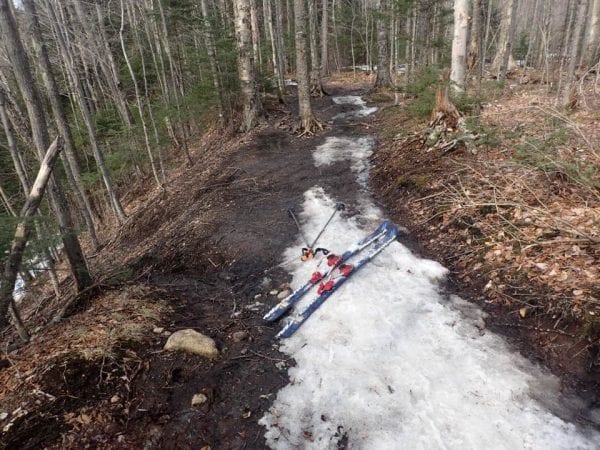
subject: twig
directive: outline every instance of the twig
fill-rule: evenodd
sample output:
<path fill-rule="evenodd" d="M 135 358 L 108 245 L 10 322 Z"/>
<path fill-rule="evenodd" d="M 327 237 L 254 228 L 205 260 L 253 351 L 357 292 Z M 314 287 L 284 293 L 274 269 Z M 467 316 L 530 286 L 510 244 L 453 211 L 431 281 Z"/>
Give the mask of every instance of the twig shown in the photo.
<path fill-rule="evenodd" d="M 561 330 L 536 327 L 519 324 L 504 323 L 500 323 L 494 322 L 493 325 L 520 328 L 535 331 L 547 333 L 553 333 L 562 335 L 567 336 L 572 338 L 576 338 L 576 336 Z"/>

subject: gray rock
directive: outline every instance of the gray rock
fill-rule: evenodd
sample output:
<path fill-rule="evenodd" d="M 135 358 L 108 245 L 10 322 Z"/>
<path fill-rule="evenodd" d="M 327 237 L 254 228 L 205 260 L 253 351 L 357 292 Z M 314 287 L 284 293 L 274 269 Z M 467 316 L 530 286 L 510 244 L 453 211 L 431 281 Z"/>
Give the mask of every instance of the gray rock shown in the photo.
<path fill-rule="evenodd" d="M 286 290 L 281 291 L 277 296 L 277 299 L 281 300 L 289 296 L 290 295 L 290 291 L 286 289 Z"/>
<path fill-rule="evenodd" d="M 275 296 L 280 292 L 276 289 L 272 290 L 269 293 L 270 295 Z"/>
<path fill-rule="evenodd" d="M 194 330 L 188 329 L 175 331 L 168 339 L 164 347 L 165 350 L 181 350 L 207 357 L 212 359 L 219 357 L 219 352 L 213 339 Z"/>
<path fill-rule="evenodd" d="M 159 334 L 163 333 L 164 329 L 163 327 L 156 327 L 153 329 L 153 333 L 158 334 Z"/>
<path fill-rule="evenodd" d="M 191 404 L 193 407 L 200 406 L 207 402 L 208 400 L 207 396 L 202 393 L 198 393 L 200 394 L 195 394 L 192 399 Z"/>
<path fill-rule="evenodd" d="M 248 338 L 248 333 L 245 331 L 237 331 L 232 334 L 233 341 L 236 342 L 240 342 Z"/>

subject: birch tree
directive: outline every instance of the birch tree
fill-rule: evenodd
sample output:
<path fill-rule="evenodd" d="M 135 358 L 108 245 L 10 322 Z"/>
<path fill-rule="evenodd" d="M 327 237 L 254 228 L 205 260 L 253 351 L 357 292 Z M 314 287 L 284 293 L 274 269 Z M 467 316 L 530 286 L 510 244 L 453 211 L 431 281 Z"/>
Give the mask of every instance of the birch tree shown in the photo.
<path fill-rule="evenodd" d="M 468 37 L 468 32 L 469 4 L 468 0 L 454 0 L 454 31 L 452 43 L 451 70 L 450 78 L 454 90 L 461 92 L 465 90 L 466 84 L 467 43 Z"/>
<path fill-rule="evenodd" d="M 242 121 L 240 129 L 243 132 L 249 131 L 257 125 L 259 118 L 262 114 L 262 105 L 257 88 L 255 68 L 255 62 L 253 56 L 252 37 L 250 7 L 250 0 L 234 0 L 234 16 L 238 54 L 238 71 L 241 88 L 243 111 Z"/>
<path fill-rule="evenodd" d="M 386 88 L 391 86 L 391 79 L 389 67 L 389 58 L 387 41 L 388 40 L 386 23 L 387 5 L 387 0 L 380 0 L 379 3 L 376 25 L 377 31 L 377 74 L 375 84 L 375 88 Z"/>
<path fill-rule="evenodd" d="M 515 18 L 518 4 L 518 0 L 508 0 L 504 3 L 504 7 L 498 44 L 496 55 L 492 64 L 493 70 L 496 73 L 499 80 L 505 80 L 509 62 L 511 55 L 515 29 Z"/>

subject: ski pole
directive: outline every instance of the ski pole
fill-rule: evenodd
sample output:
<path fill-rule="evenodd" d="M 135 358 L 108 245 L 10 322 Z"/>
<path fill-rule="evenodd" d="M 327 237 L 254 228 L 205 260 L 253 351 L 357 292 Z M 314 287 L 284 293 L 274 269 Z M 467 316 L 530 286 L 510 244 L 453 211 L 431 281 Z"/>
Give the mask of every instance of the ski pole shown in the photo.
<path fill-rule="evenodd" d="M 345 205 L 342 203 L 337 203 L 333 212 L 314 240 L 312 244 L 309 247 L 309 249 L 312 249 L 317 242 L 320 237 L 334 217 L 338 211 L 342 211 L 345 210 Z"/>
<path fill-rule="evenodd" d="M 288 209 L 288 212 L 290 216 L 291 216 L 295 223 L 302 238 L 304 242 L 307 247 L 309 246 L 308 241 L 305 236 L 299 223 L 292 209 Z"/>

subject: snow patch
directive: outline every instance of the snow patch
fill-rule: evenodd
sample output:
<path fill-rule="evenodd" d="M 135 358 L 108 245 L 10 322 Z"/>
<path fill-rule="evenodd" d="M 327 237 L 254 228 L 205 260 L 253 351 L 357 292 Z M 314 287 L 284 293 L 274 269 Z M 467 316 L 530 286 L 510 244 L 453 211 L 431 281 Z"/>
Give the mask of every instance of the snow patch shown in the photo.
<path fill-rule="evenodd" d="M 351 170 L 357 175 L 357 180 L 361 186 L 366 187 L 369 175 L 369 157 L 373 154 L 374 139 L 370 137 L 352 138 L 328 137 L 324 143 L 316 148 L 313 154 L 314 163 L 318 167 L 327 166 L 339 161 L 347 160 L 351 161 Z"/>
<path fill-rule="evenodd" d="M 359 96 L 334 96 L 332 99 L 335 104 L 342 105 L 351 105 L 358 106 L 358 109 L 351 111 L 337 114 L 333 118 L 333 120 L 344 118 L 359 118 L 366 117 L 376 112 L 379 109 L 376 107 L 366 107 L 366 101 Z"/>
<path fill-rule="evenodd" d="M 275 449 L 334 449 L 345 434 L 353 448 L 368 449 L 426 448 L 471 449 L 486 447 L 494 449 L 586 449 L 599 448 L 600 435 L 586 435 L 574 425 L 557 417 L 545 405 L 558 403 L 557 380 L 509 349 L 501 338 L 484 330 L 484 313 L 475 306 L 457 297 L 446 298 L 438 292 L 438 283 L 448 271 L 436 262 L 418 257 L 401 244 L 395 242 L 341 287 L 292 337 L 281 342 L 280 350 L 296 359 L 296 366 L 289 369 L 291 384 L 280 390 L 271 409 L 260 421 L 268 429 L 266 436 L 269 446 Z M 338 254 L 373 229 L 382 217 L 380 211 L 377 220 L 361 217 L 337 217 L 323 234 L 319 244 Z M 316 234 L 334 207 L 335 201 L 318 186 L 305 193 L 304 209 L 300 216 L 305 234 L 311 236 Z M 286 250 L 284 257 L 293 276 L 292 287 L 298 287 L 304 283 L 319 262 L 299 263 L 297 245 Z M 310 298 L 309 294 L 297 308 L 302 308 Z M 544 403 L 535 398 L 546 396 Z"/>
<path fill-rule="evenodd" d="M 288 370 L 291 383 L 280 390 L 271 408 L 259 422 L 267 428 L 265 438 L 272 449 L 337 449 L 339 442 L 346 438 L 350 448 L 375 450 L 416 449 L 600 449 L 600 433 L 571 424 L 571 411 L 560 399 L 558 380 L 510 349 L 502 338 L 485 330 L 485 315 L 478 307 L 455 296 L 445 297 L 439 290 L 439 283 L 448 271 L 436 262 L 418 257 L 398 242 L 394 242 L 335 292 L 291 338 L 281 341 L 280 350 L 294 358 L 296 365 Z M 323 234 L 318 244 L 338 254 L 373 230 L 383 219 L 382 213 L 364 190 L 351 210 L 360 211 L 355 216 L 337 215 Z M 329 138 L 313 152 L 316 166 L 327 165 L 347 159 L 362 186 L 366 184 L 373 139 L 363 138 Z M 305 236 L 315 236 L 328 218 L 337 202 L 320 187 L 315 187 L 306 192 L 300 219 Z M 318 259 L 305 264 L 299 261 L 298 252 L 303 243 L 299 235 L 296 244 L 283 253 L 284 267 L 293 275 L 292 288 L 300 287 L 323 261 Z M 362 105 L 353 97 L 337 97 L 336 103 Z M 309 293 L 295 308 L 300 311 L 312 298 Z M 581 407 L 580 400 L 571 399 L 573 411 Z M 561 411 L 560 418 L 552 411 Z"/>

